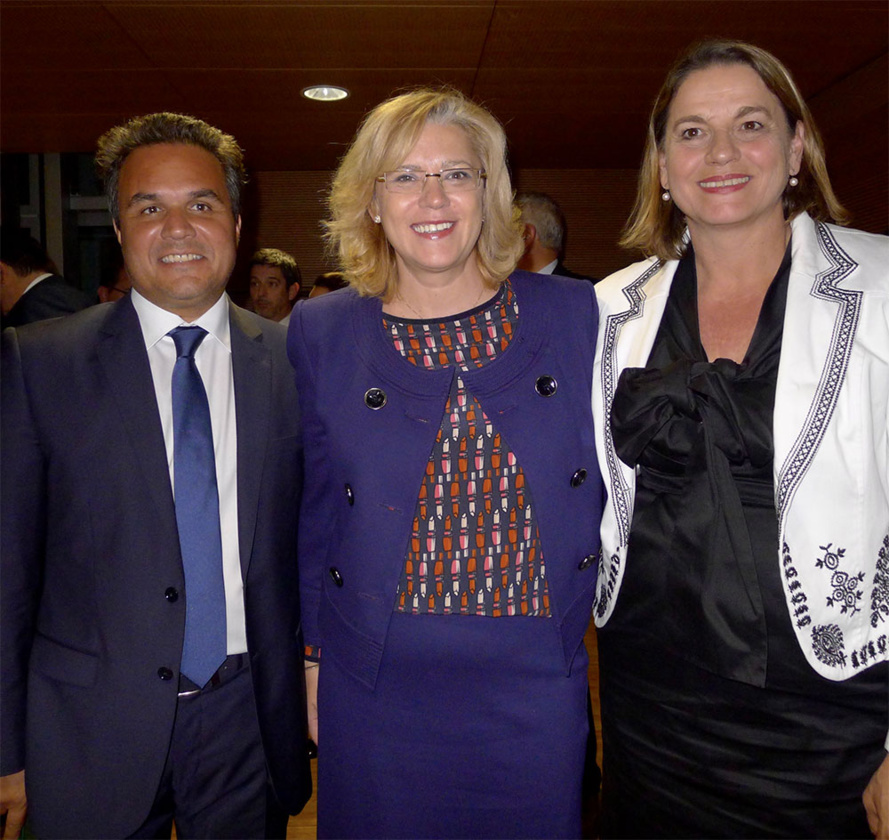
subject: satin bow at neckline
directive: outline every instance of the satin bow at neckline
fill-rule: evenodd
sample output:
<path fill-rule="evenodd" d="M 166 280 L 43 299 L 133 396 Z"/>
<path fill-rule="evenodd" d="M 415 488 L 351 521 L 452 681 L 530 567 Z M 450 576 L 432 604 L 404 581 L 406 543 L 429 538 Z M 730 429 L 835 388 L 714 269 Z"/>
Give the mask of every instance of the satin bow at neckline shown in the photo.
<path fill-rule="evenodd" d="M 710 671 L 759 686 L 766 682 L 767 632 L 763 603 L 744 510 L 745 505 L 764 506 L 775 504 L 771 474 L 774 455 L 771 427 L 789 262 L 789 250 L 763 304 L 747 358 L 740 364 L 728 359 L 707 360 L 699 338 L 693 254 L 680 265 L 647 367 L 625 369 L 620 376 L 612 407 L 612 435 L 619 458 L 637 469 L 637 486 L 680 498 L 671 541 L 663 546 L 662 562 L 667 563 L 668 628 L 683 656 Z"/>

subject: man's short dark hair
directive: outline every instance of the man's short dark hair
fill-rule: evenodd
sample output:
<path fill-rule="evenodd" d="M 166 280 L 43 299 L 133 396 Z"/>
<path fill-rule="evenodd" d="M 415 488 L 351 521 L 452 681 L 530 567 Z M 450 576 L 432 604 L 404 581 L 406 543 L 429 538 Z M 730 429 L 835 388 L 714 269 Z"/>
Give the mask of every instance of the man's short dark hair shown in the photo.
<path fill-rule="evenodd" d="M 320 286 L 328 289 L 331 291 L 336 291 L 346 286 L 345 278 L 343 273 L 339 271 L 331 271 L 319 275 L 315 281 L 314 286 Z"/>
<path fill-rule="evenodd" d="M 106 196 L 113 219 L 117 224 L 120 218 L 119 195 L 119 179 L 122 165 L 130 153 L 141 147 L 162 144 L 184 144 L 199 147 L 211 153 L 221 164 L 234 216 L 238 217 L 240 210 L 240 190 L 247 180 L 242 151 L 233 137 L 197 118 L 181 114 L 161 112 L 135 118 L 106 132 L 99 140 L 96 161 L 97 170 L 104 183 Z"/>
<path fill-rule="evenodd" d="M 276 267 L 281 270 L 288 288 L 295 283 L 302 285 L 301 272 L 297 262 L 291 255 L 281 250 L 272 248 L 264 248 L 255 252 L 250 262 L 250 268 L 257 265 Z"/>
<path fill-rule="evenodd" d="M 12 268 L 21 278 L 37 271 L 56 273 L 56 267 L 48 256 L 42 244 L 25 230 L 6 226 L 1 226 L 0 231 L 0 260 Z"/>
<path fill-rule="evenodd" d="M 561 254 L 563 249 L 566 226 L 564 214 L 558 204 L 550 196 L 541 192 L 529 191 L 517 194 L 516 203 L 522 212 L 522 222 L 534 225 L 541 245 L 546 248 L 551 249 Z"/>

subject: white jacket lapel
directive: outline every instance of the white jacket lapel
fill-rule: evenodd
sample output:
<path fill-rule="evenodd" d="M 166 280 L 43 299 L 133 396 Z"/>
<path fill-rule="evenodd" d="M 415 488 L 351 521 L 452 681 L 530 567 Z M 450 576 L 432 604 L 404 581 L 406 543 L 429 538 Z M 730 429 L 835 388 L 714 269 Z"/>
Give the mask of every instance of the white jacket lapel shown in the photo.
<path fill-rule="evenodd" d="M 847 371 L 849 357 L 858 321 L 861 293 L 837 287 L 858 267 L 839 247 L 827 228 L 815 225 L 805 213 L 793 222 L 792 268 L 789 282 L 774 415 L 775 477 L 777 510 L 782 533 L 787 508 L 824 438 L 826 428 L 836 410 L 839 393 Z"/>

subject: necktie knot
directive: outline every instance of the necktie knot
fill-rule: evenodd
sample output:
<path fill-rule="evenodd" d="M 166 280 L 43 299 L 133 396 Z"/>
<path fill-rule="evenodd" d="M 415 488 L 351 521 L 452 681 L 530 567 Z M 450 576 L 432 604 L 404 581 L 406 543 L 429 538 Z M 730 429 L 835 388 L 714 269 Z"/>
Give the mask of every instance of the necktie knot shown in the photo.
<path fill-rule="evenodd" d="M 187 327 L 181 326 L 175 328 L 169 332 L 176 346 L 177 354 L 177 358 L 192 358 L 200 344 L 208 333 L 203 328 L 196 326 Z"/>

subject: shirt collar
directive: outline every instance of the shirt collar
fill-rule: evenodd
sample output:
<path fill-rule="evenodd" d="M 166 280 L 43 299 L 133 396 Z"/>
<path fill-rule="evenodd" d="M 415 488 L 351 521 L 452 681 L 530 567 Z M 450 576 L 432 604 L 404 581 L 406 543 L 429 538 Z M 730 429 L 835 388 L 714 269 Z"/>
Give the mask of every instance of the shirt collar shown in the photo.
<path fill-rule="evenodd" d="M 197 319 L 190 323 L 183 321 L 181 317 L 152 303 L 133 288 L 130 295 L 134 307 L 137 313 L 147 349 L 151 348 L 177 326 L 199 326 L 203 328 L 230 352 L 231 351 L 229 309 L 229 300 L 227 294 L 222 294 L 217 302 Z"/>
<path fill-rule="evenodd" d="M 29 291 L 37 285 L 46 279 L 53 275 L 50 273 L 42 273 L 31 282 L 23 291 L 23 295 Z"/>
<path fill-rule="evenodd" d="M 538 269 L 536 273 L 543 274 L 552 275 L 558 263 L 558 259 L 556 259 L 551 262 L 539 269 Z"/>

